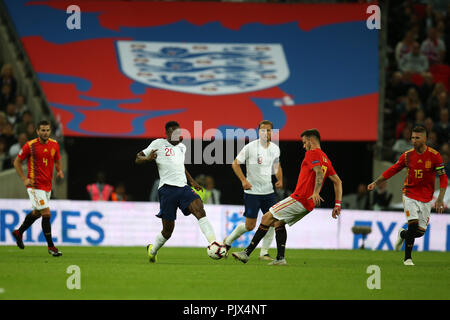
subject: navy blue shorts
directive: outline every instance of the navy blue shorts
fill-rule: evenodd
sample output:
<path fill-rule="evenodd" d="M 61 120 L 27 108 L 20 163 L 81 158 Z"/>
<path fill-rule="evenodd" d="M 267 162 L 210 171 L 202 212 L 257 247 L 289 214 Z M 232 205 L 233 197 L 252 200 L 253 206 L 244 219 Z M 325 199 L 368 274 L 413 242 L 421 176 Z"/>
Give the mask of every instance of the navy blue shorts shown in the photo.
<path fill-rule="evenodd" d="M 173 221 L 176 220 L 176 216 L 177 208 L 181 208 L 180 209 L 186 217 L 187 216 L 192 213 L 188 211 L 188 206 L 195 200 L 201 198 L 194 191 L 191 187 L 187 186 L 181 187 L 168 185 L 164 185 L 158 189 L 158 193 L 160 205 L 160 212 L 156 216 L 165 220 Z"/>
<path fill-rule="evenodd" d="M 252 218 L 256 219 L 258 215 L 260 208 L 263 214 L 269 211 L 269 208 L 278 202 L 277 197 L 275 193 L 264 195 L 256 195 L 244 193 L 244 203 L 245 207 L 244 216 L 248 218 Z"/>

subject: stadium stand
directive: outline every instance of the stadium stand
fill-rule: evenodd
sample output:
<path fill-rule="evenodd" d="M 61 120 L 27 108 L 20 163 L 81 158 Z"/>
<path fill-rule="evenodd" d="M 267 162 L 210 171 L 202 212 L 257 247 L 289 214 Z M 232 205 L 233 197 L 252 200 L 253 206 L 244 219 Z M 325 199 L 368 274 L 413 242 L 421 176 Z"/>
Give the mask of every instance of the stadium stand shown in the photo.
<path fill-rule="evenodd" d="M 391 1 L 389 9 L 388 52 L 388 64 L 386 75 L 386 90 L 384 112 L 384 145 L 383 160 L 394 162 L 399 156 L 398 141 L 402 140 L 403 132 L 416 125 L 424 125 L 428 128 L 429 144 L 442 152 L 442 146 L 448 142 L 450 129 L 448 119 L 449 99 L 448 95 L 450 74 L 448 45 L 450 33 L 450 4 L 445 11 L 430 4 L 419 3 L 418 1 Z"/>
<path fill-rule="evenodd" d="M 19 38 L 2 2 L 0 1 L 0 119 L 0 178 L 3 182 L 0 187 L 2 197 L 20 198 L 24 197 L 21 182 L 17 179 L 13 164 L 15 157 L 25 142 L 36 137 L 35 126 L 41 119 L 47 119 L 51 121 L 54 133 L 53 137 L 58 140 L 63 150 L 63 136 L 58 122 L 49 108 L 44 95 Z M 67 194 L 67 184 L 63 182 L 58 182 L 54 191 L 54 198 L 65 198 Z"/>

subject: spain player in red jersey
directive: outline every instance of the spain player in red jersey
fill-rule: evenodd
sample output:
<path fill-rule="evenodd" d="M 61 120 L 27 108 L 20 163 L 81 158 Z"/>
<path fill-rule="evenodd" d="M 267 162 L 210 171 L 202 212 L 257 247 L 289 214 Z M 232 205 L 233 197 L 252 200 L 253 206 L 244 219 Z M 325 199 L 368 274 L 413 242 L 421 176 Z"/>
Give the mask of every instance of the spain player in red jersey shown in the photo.
<path fill-rule="evenodd" d="M 400 228 L 395 246 L 395 250 L 399 251 L 405 241 L 405 250 L 404 265 L 414 265 L 411 255 L 415 239 L 423 236 L 426 231 L 429 221 L 432 204 L 431 203 L 434 191 L 436 173 L 439 177 L 440 181 L 440 192 L 435 205 L 436 211 L 441 214 L 444 209 L 444 205 L 443 201 L 447 185 L 447 177 L 445 173 L 445 167 L 441 156 L 438 151 L 431 148 L 426 145 L 427 135 L 426 129 L 421 126 L 413 127 L 411 138 L 414 148 L 403 153 L 395 164 L 388 169 L 379 177 L 375 181 L 368 185 L 368 190 L 372 190 L 380 183 L 387 180 L 404 168 L 407 168 L 407 173 L 403 189 L 403 196 L 404 210 L 408 224 L 408 230 Z"/>
<path fill-rule="evenodd" d="M 334 186 L 335 196 L 335 206 L 332 212 L 332 217 L 336 219 L 340 215 L 342 195 L 342 183 L 335 171 L 330 160 L 320 147 L 320 134 L 316 128 L 304 131 L 301 135 L 304 149 L 306 149 L 305 157 L 302 163 L 297 185 L 295 191 L 288 197 L 274 205 L 263 216 L 261 223 L 250 244 L 244 251 L 236 252 L 232 254 L 236 259 L 244 263 L 248 261 L 250 255 L 267 232 L 270 226 L 274 225 L 277 245 L 277 259 L 268 264 L 271 265 L 283 265 L 287 264 L 285 258 L 285 246 L 287 238 L 287 233 L 285 228 L 285 224 L 291 226 L 300 220 L 313 210 L 315 206 L 319 205 L 323 200 L 320 193 L 325 178 L 330 178 Z"/>
<path fill-rule="evenodd" d="M 47 120 L 43 120 L 38 123 L 37 132 L 38 138 L 28 141 L 22 148 L 14 162 L 14 166 L 18 174 L 22 180 L 27 190 L 31 203 L 33 211 L 27 215 L 19 229 L 13 231 L 13 235 L 19 248 L 24 249 L 22 238 L 23 233 L 42 215 L 42 229 L 48 245 L 48 252 L 55 257 L 63 255 L 53 244 L 51 232 L 49 201 L 52 187 L 53 168 L 56 167 L 57 177 L 64 178 L 61 161 L 59 145 L 57 141 L 49 138 L 51 131 L 51 125 Z M 28 160 L 28 173 L 26 177 L 22 168 L 22 162 Z"/>

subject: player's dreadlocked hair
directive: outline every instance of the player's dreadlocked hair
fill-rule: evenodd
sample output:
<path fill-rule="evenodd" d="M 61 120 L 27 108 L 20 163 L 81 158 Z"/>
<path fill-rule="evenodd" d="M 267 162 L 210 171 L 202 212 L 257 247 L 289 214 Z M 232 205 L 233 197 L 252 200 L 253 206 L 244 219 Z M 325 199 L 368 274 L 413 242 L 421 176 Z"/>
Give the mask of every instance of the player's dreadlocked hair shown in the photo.
<path fill-rule="evenodd" d="M 320 144 L 320 134 L 318 130 L 314 128 L 313 129 L 309 129 L 304 131 L 301 133 L 301 137 L 305 136 L 308 137 L 313 137 L 317 138 L 317 139 Z"/>

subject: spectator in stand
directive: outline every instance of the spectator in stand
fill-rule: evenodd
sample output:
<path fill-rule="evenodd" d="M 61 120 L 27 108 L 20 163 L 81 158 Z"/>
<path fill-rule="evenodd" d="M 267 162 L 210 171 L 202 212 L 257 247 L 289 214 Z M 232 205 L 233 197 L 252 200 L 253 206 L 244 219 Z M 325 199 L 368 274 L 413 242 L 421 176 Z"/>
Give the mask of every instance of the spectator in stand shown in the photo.
<path fill-rule="evenodd" d="M 404 102 L 398 105 L 397 111 L 400 116 L 399 119 L 402 122 L 410 123 L 414 123 L 415 117 L 417 111 L 422 109 L 421 103 L 417 91 L 413 86 L 408 91 L 407 97 L 405 98 Z M 398 128 L 398 130 L 402 130 L 403 126 Z"/>
<path fill-rule="evenodd" d="M 118 183 L 115 188 L 113 192 L 111 194 L 111 201 L 126 201 L 128 200 L 128 196 L 126 193 L 125 185 L 122 183 Z"/>
<path fill-rule="evenodd" d="M 443 41 L 445 45 L 446 41 L 445 43 L 446 38 L 445 33 L 445 24 L 443 20 L 440 20 L 437 24 L 436 26 L 437 38 Z"/>
<path fill-rule="evenodd" d="M 16 110 L 16 106 L 12 103 L 11 103 L 7 105 L 6 114 L 7 121 L 14 126 L 16 125 L 19 119 Z"/>
<path fill-rule="evenodd" d="M 423 38 L 421 33 L 420 22 L 420 21 L 417 15 L 416 14 L 412 14 L 410 15 L 409 30 L 411 30 L 413 34 L 414 41 L 416 41 L 420 38 Z"/>
<path fill-rule="evenodd" d="M 436 149 L 437 151 L 438 149 L 441 154 L 446 153 L 450 155 L 450 144 L 447 142 L 446 142 L 442 144 L 440 148 Z"/>
<path fill-rule="evenodd" d="M 408 84 L 405 83 L 403 78 L 403 74 L 399 71 L 393 73 L 392 78 L 386 89 L 386 98 L 390 100 L 394 103 L 399 103 L 402 96 L 405 96 L 408 89 Z"/>
<path fill-rule="evenodd" d="M 113 186 L 110 185 L 105 182 L 105 174 L 102 172 L 98 172 L 96 182 L 87 185 L 86 188 L 89 195 L 90 200 L 95 201 L 109 201 L 112 193 L 114 190 Z"/>
<path fill-rule="evenodd" d="M 425 126 L 425 112 L 421 109 L 420 109 L 416 111 L 414 125 L 413 123 L 413 127 L 418 126 Z"/>
<path fill-rule="evenodd" d="M 424 17 L 422 18 L 421 25 L 421 29 L 425 31 L 426 32 L 430 29 L 436 26 L 437 23 L 435 11 L 434 12 L 432 4 L 428 4 L 426 7 L 426 9 Z"/>
<path fill-rule="evenodd" d="M 401 155 L 401 154 L 410 149 L 414 147 L 413 146 L 411 142 L 411 139 L 412 129 L 410 125 L 408 125 L 404 128 L 401 139 L 397 139 L 392 148 L 392 150 L 396 152 L 395 159 L 395 161 L 398 160 Z"/>
<path fill-rule="evenodd" d="M 342 208 L 350 209 L 363 210 L 367 210 L 371 209 L 370 196 L 367 190 L 367 185 L 360 183 L 357 188 L 357 192 L 352 194 L 350 194 L 343 196 L 342 201 Z"/>
<path fill-rule="evenodd" d="M 423 76 L 424 80 L 422 85 L 420 86 L 419 91 L 419 95 L 422 102 L 423 103 L 427 103 L 428 99 L 433 91 L 435 85 L 434 81 L 433 76 L 430 72 L 425 72 Z"/>
<path fill-rule="evenodd" d="M 436 29 L 432 27 L 428 29 L 428 38 L 423 41 L 421 46 L 421 50 L 424 55 L 427 56 L 430 65 L 443 63 L 445 55 L 446 49 L 445 44 L 442 40 L 438 38 Z"/>
<path fill-rule="evenodd" d="M 405 36 L 406 32 L 412 29 L 413 25 L 414 26 L 419 24 L 416 22 L 412 21 L 411 16 L 413 12 L 413 8 L 412 4 L 407 3 L 403 1 L 399 2 L 396 2 L 395 6 L 390 6 L 389 11 L 390 15 L 390 19 L 396 22 L 396 28 L 389 28 L 390 34 L 393 37 L 388 40 L 392 40 L 394 44 L 390 45 L 395 48 L 395 44 L 400 39 Z"/>
<path fill-rule="evenodd" d="M 427 117 L 424 122 L 424 127 L 426 128 L 428 135 L 432 130 L 433 132 L 434 125 L 434 121 L 431 119 L 433 118 Z"/>
<path fill-rule="evenodd" d="M 373 196 L 373 210 L 378 210 L 376 211 L 384 210 L 388 209 L 389 206 L 393 196 L 393 194 L 387 192 L 387 182 L 383 181 L 375 188 Z"/>
<path fill-rule="evenodd" d="M 1 172 L 4 168 L 5 170 L 4 165 L 8 163 L 8 159 L 7 148 L 5 140 L 0 136 L 0 170 Z"/>
<path fill-rule="evenodd" d="M 6 114 L 4 112 L 0 111 L 0 136 L 2 131 L 4 126 L 5 126 L 7 122 L 6 118 Z"/>
<path fill-rule="evenodd" d="M 13 165 L 13 163 L 15 159 L 27 141 L 27 137 L 25 133 L 22 133 L 18 135 L 18 142 L 12 145 L 9 150 L 9 156 L 11 164 L 11 168 Z"/>
<path fill-rule="evenodd" d="M 438 136 L 436 132 L 434 131 L 430 131 L 428 134 L 427 142 L 427 146 L 428 146 L 436 150 L 440 149 L 439 148 L 438 140 Z"/>
<path fill-rule="evenodd" d="M 427 116 L 432 118 L 434 122 L 440 121 L 439 120 L 439 111 L 440 107 L 439 106 L 438 97 L 441 93 L 446 92 L 445 85 L 441 82 L 435 83 L 435 87 L 426 104 L 426 114 Z"/>
<path fill-rule="evenodd" d="M 26 133 L 26 130 L 29 123 L 33 124 L 33 119 L 30 111 L 26 110 L 28 111 L 24 111 L 21 117 L 21 121 L 16 125 L 16 134 L 18 135 L 21 133 Z"/>
<path fill-rule="evenodd" d="M 420 88 L 412 81 L 412 77 L 413 73 L 411 72 L 402 72 L 402 81 L 405 86 L 406 90 L 405 92 L 407 93 L 408 90 L 412 87 L 416 89 L 417 90 Z"/>
<path fill-rule="evenodd" d="M 18 94 L 15 99 L 16 111 L 20 119 L 22 120 L 23 115 L 26 111 L 30 111 L 25 103 L 25 98 L 23 95 L 19 94 Z"/>
<path fill-rule="evenodd" d="M 0 111 L 1 111 L 5 112 L 6 110 L 7 105 L 14 102 L 14 97 L 12 94 L 11 90 L 11 86 L 8 84 L 4 84 L 4 85 L 0 87 L 1 88 L 0 95 Z"/>
<path fill-rule="evenodd" d="M 33 122 L 29 122 L 26 126 L 26 130 L 25 132 L 27 135 L 27 139 L 30 140 L 37 138 L 37 136 L 35 126 Z"/>
<path fill-rule="evenodd" d="M 433 132 L 434 131 L 435 131 L 437 135 L 438 139 L 438 143 L 440 144 L 448 142 L 448 141 L 450 137 L 450 132 L 449 113 L 448 109 L 445 108 L 440 110 L 440 120 L 439 122 L 435 124 Z"/>
<path fill-rule="evenodd" d="M 207 204 L 220 204 L 220 199 L 221 193 L 219 190 L 215 189 L 214 180 L 211 176 L 207 176 L 203 174 L 201 174 L 197 176 L 196 175 L 195 180 L 201 187 L 205 189 L 204 203 Z"/>
<path fill-rule="evenodd" d="M 448 96 L 447 92 L 443 91 L 437 96 L 438 108 L 441 109 L 448 109 L 449 107 L 449 103 Z"/>
<path fill-rule="evenodd" d="M 395 56 L 397 64 L 399 64 L 403 56 L 412 51 L 413 47 L 414 42 L 415 44 L 414 32 L 410 29 L 405 35 L 402 41 L 398 42 L 395 49 Z"/>
<path fill-rule="evenodd" d="M 420 52 L 420 47 L 418 43 L 414 42 L 412 46 L 412 50 L 401 57 L 399 64 L 399 69 L 404 72 L 410 72 L 419 74 L 423 74 L 429 70 L 429 65 L 427 57 Z"/>
<path fill-rule="evenodd" d="M 12 97 L 16 97 L 15 96 L 17 92 L 17 82 L 13 74 L 13 69 L 11 65 L 9 64 L 4 64 L 0 72 L 0 87 L 3 87 L 7 83 L 10 87 Z"/>
<path fill-rule="evenodd" d="M 6 150 L 8 151 L 11 146 L 17 142 L 17 140 L 14 133 L 14 129 L 12 124 L 8 122 L 4 125 L 4 126 L 2 131 L 0 135 L 5 141 L 6 145 Z"/>
<path fill-rule="evenodd" d="M 221 202 L 220 197 L 221 199 L 221 191 L 215 188 L 215 182 L 212 176 L 206 176 L 205 179 L 206 187 L 205 187 L 207 194 L 207 196 L 209 192 L 209 196 L 205 201 L 205 203 L 210 204 L 220 204 Z"/>

